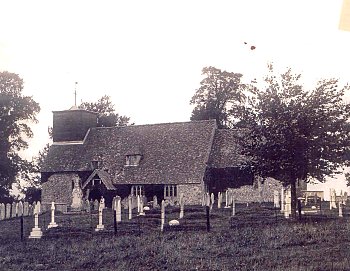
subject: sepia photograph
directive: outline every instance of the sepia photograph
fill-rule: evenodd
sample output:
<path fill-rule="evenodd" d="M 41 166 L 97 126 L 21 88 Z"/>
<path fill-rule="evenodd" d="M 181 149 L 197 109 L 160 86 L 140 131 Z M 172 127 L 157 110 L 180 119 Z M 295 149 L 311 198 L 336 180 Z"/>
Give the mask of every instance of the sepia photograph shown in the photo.
<path fill-rule="evenodd" d="M 350 0 L 176 0 L 86 1 L 0 0 L 0 271 L 78 271 L 92 270 L 149 271 L 308 270 L 350 270 Z"/>

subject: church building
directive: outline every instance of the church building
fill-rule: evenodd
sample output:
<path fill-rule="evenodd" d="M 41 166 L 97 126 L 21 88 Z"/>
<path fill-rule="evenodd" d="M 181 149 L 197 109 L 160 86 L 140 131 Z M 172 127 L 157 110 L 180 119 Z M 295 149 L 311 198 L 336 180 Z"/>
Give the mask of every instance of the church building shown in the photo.
<path fill-rule="evenodd" d="M 106 206 L 110 206 L 113 196 L 118 195 L 124 198 L 130 195 L 143 195 L 150 201 L 155 194 L 159 200 L 166 199 L 176 202 L 182 192 L 187 204 L 200 204 L 203 193 L 225 191 L 228 187 L 237 188 L 243 185 L 252 185 L 254 177 L 248 168 L 243 167 L 243 163 L 246 158 L 240 153 L 240 149 L 237 144 L 236 131 L 218 129 L 215 120 L 211 120 L 171 123 L 142 125 L 134 125 L 122 127 L 98 127 L 98 121 L 96 113 L 74 107 L 69 110 L 53 111 L 53 141 L 44 164 L 41 170 L 42 186 L 42 203 L 44 208 L 48 207 L 53 200 L 59 209 L 66 211 L 72 203 L 72 191 L 77 178 L 84 197 L 90 200 L 105 198 Z"/>

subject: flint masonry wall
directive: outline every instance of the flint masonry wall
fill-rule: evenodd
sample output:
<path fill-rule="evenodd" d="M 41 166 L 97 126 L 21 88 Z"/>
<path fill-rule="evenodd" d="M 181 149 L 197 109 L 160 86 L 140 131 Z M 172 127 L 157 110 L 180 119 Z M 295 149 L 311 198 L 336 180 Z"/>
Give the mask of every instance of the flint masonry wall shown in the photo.
<path fill-rule="evenodd" d="M 67 208 L 71 203 L 71 196 L 73 187 L 72 182 L 73 178 L 79 175 L 72 173 L 56 173 L 48 178 L 48 181 L 42 184 L 42 204 L 43 210 L 47 210 L 51 207 L 51 202 L 54 201 L 56 205 L 57 210 L 65 212 Z"/>
<path fill-rule="evenodd" d="M 237 202 L 273 202 L 273 196 L 274 190 L 278 190 L 280 192 L 282 188 L 282 186 L 280 182 L 272 178 L 267 178 L 263 184 L 259 184 L 256 188 L 252 185 L 248 185 L 242 186 L 239 188 L 234 189 L 230 189 L 233 193 L 234 197 Z"/>
<path fill-rule="evenodd" d="M 178 185 L 177 188 L 177 192 L 178 198 L 182 192 L 184 194 L 185 204 L 192 205 L 199 204 L 201 203 L 202 193 L 202 189 L 203 189 L 201 184 L 185 184 L 181 185 Z"/>

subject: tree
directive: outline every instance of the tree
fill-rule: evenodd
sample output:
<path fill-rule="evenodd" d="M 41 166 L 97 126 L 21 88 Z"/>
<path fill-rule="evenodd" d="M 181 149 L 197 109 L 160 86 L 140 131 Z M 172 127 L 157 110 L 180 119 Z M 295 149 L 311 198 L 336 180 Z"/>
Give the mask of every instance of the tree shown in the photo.
<path fill-rule="evenodd" d="M 240 128 L 245 127 L 245 136 L 241 140 L 245 154 L 251 157 L 250 165 L 255 173 L 263 177 L 273 177 L 281 181 L 285 185 L 291 185 L 292 215 L 295 216 L 296 210 L 296 181 L 309 181 L 315 179 L 324 182 L 326 176 L 338 173 L 339 167 L 345 164 L 344 155 L 349 149 L 350 135 L 348 120 L 350 116 L 350 106 L 343 101 L 345 91 L 350 87 L 338 87 L 338 81 L 334 79 L 321 80 L 314 89 L 307 92 L 300 83 L 301 75 L 294 75 L 290 69 L 279 76 L 275 75 L 271 64 L 265 80 L 266 86 L 260 89 L 254 86 L 250 89 L 251 97 L 247 99 L 246 106 L 242 107 L 237 117 L 242 120 Z"/>
<path fill-rule="evenodd" d="M 115 111 L 114 105 L 111 100 L 109 96 L 105 95 L 104 95 L 96 102 L 85 102 L 80 105 L 79 108 L 98 113 L 98 127 L 102 127 L 125 126 L 129 124 L 130 118 L 125 116 L 121 116 L 117 113 Z"/>
<path fill-rule="evenodd" d="M 206 76 L 205 77 L 200 84 L 201 85 L 192 98 L 189 104 L 195 105 L 195 106 L 192 112 L 191 120 L 199 120 L 216 119 L 219 128 L 229 128 L 232 124 L 232 112 L 244 99 L 243 91 L 245 87 L 241 82 L 242 74 L 224 71 L 213 67 L 204 67 L 201 74 Z"/>
<path fill-rule="evenodd" d="M 26 140 L 26 138 L 31 138 L 33 135 L 32 131 L 29 125 L 30 122 L 37 122 L 36 116 L 40 109 L 39 104 L 34 101 L 31 97 L 22 95 L 23 85 L 23 80 L 16 74 L 12 73 L 6 72 L 0 72 L 0 200 L 5 201 L 10 200 L 9 193 L 12 186 L 16 181 L 16 178 L 28 179 L 33 165 L 19 156 L 20 151 L 28 147 Z"/>

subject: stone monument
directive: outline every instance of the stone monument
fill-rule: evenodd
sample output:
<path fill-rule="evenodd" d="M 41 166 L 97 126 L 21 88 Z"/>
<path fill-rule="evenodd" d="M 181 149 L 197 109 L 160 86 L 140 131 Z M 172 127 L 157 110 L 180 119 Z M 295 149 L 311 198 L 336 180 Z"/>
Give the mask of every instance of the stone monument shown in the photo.
<path fill-rule="evenodd" d="M 83 193 L 81 188 L 80 187 L 79 177 L 75 177 L 73 181 L 74 181 L 74 187 L 72 191 L 72 198 L 71 211 L 80 211 L 82 210 L 83 202 Z"/>

